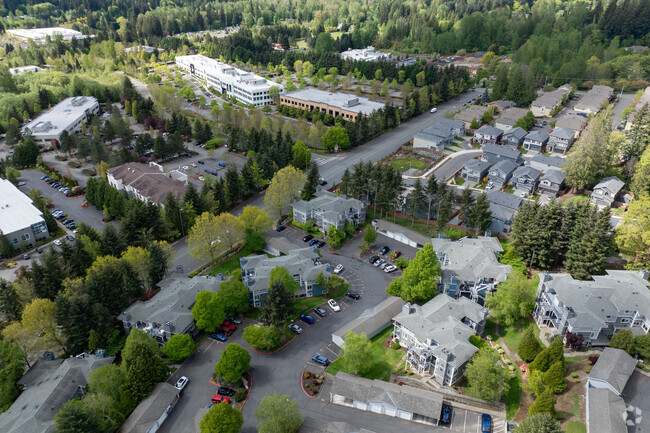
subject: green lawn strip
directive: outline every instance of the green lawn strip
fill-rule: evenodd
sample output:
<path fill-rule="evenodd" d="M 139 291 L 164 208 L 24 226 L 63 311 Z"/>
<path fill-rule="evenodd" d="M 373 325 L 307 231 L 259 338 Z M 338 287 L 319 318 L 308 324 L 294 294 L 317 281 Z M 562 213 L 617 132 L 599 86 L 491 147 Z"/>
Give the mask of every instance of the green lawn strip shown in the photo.
<path fill-rule="evenodd" d="M 587 432 L 586 427 L 582 422 L 571 420 L 572 421 L 568 421 L 565 425 L 565 432 L 568 433 L 585 433 Z"/>
<path fill-rule="evenodd" d="M 522 329 L 520 321 L 511 326 L 505 327 L 499 326 L 500 333 L 503 335 L 504 342 L 511 350 L 516 352 L 517 348 L 525 330 L 527 330 L 530 325 L 534 326 L 535 334 L 539 337 L 539 329 L 532 318 L 528 318 L 530 319 L 525 320 Z"/>
<path fill-rule="evenodd" d="M 452 147 L 455 147 L 461 149 L 463 148 L 458 144 L 456 143 L 452 143 Z"/>
<path fill-rule="evenodd" d="M 573 403 L 573 405 L 571 409 L 571 414 L 574 418 L 578 418 L 579 417 L 581 412 L 580 407 L 580 397 L 579 395 L 574 393 L 570 395 L 570 398 Z"/>
<path fill-rule="evenodd" d="M 514 377 L 508 381 L 509 385 L 509 389 L 507 393 L 502 396 L 502 400 L 506 405 L 506 418 L 509 420 L 513 419 L 517 412 L 519 408 L 521 398 L 522 390 L 522 382 L 519 373 L 515 370 Z"/>
<path fill-rule="evenodd" d="M 224 276 L 230 275 L 233 270 L 240 268 L 240 257 L 246 256 L 256 253 L 245 247 L 237 253 L 220 263 L 215 266 L 206 273 L 209 275 L 215 275 L 220 272 L 224 274 Z"/>
<path fill-rule="evenodd" d="M 568 364 L 580 361 L 587 358 L 588 356 L 584 355 L 586 356 L 581 356 L 565 357 L 565 361 L 567 365 Z"/>
<path fill-rule="evenodd" d="M 422 169 L 426 168 L 427 164 L 426 162 L 415 158 L 401 158 L 391 162 L 391 166 L 397 170 L 402 172 L 410 169 L 411 168 L 418 170 L 422 170 Z"/>
<path fill-rule="evenodd" d="M 569 203 L 576 202 L 589 201 L 590 197 L 589 196 L 584 194 L 580 194 L 572 197 L 563 202 L 566 205 L 571 204 Z"/>

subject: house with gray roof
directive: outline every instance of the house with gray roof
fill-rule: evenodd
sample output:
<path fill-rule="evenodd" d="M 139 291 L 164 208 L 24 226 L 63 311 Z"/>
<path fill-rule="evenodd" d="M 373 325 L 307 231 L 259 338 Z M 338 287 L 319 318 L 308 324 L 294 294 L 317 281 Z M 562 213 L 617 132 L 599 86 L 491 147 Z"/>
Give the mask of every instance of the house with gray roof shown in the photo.
<path fill-rule="evenodd" d="M 501 145 L 507 145 L 511 146 L 515 149 L 518 149 L 523 143 L 523 141 L 528 132 L 524 129 L 520 127 L 515 127 L 509 129 L 505 131 L 501 139 Z"/>
<path fill-rule="evenodd" d="M 586 392 L 586 415 L 587 433 L 630 433 L 628 429 L 626 421 L 627 415 L 627 409 L 623 398 L 605 389 L 599 388 L 588 388 Z"/>
<path fill-rule="evenodd" d="M 505 100 L 497 100 L 488 104 L 488 108 L 492 108 L 492 107 L 496 108 L 499 113 L 500 113 L 507 109 L 514 107 L 516 107 L 516 105 L 513 101 Z"/>
<path fill-rule="evenodd" d="M 101 366 L 108 365 L 114 361 L 114 357 L 104 357 L 93 355 L 86 355 L 63 359 L 39 360 L 28 370 L 17 383 L 24 388 L 22 392 L 7 411 L 0 414 L 0 430 L 4 433 L 55 433 L 54 417 L 65 403 L 72 399 L 81 397 L 85 394 L 90 372 Z"/>
<path fill-rule="evenodd" d="M 323 272 L 324 276 L 329 279 L 331 272 L 329 266 L 321 262 L 317 249 L 313 247 L 290 250 L 288 255 L 270 258 L 265 255 L 252 255 L 240 258 L 240 264 L 243 281 L 250 291 L 250 303 L 256 307 L 262 306 L 264 297 L 266 296 L 272 270 L 279 266 L 284 267 L 299 285 L 296 297 L 310 297 L 322 294 L 325 288 L 318 286 L 314 282 L 319 272 Z"/>
<path fill-rule="evenodd" d="M 498 190 L 491 190 L 487 192 L 487 197 L 490 204 L 490 210 L 492 217 L 492 223 L 489 230 L 493 233 L 510 234 L 512 223 L 517 212 L 523 203 L 523 199 L 514 195 Z"/>
<path fill-rule="evenodd" d="M 505 159 L 498 162 L 493 166 L 489 169 L 487 177 L 489 183 L 491 182 L 493 187 L 500 189 L 504 187 L 508 182 L 511 178 L 516 169 L 517 169 L 518 165 L 511 160 Z"/>
<path fill-rule="evenodd" d="M 620 396 L 624 389 L 638 362 L 623 350 L 609 347 L 606 347 L 589 373 L 586 386 L 594 388 L 604 388 Z"/>
<path fill-rule="evenodd" d="M 559 153 L 565 155 L 572 145 L 575 139 L 575 135 L 574 131 L 568 128 L 559 127 L 554 129 L 550 134 L 549 140 L 547 146 L 547 151 L 550 152 Z"/>
<path fill-rule="evenodd" d="M 488 309 L 464 297 L 455 299 L 445 294 L 440 294 L 422 306 L 406 303 L 400 313 L 393 318 L 394 325 L 393 340 L 407 349 L 407 357 L 406 368 L 420 374 L 432 375 L 434 380 L 441 385 L 451 386 L 462 379 L 466 364 L 479 349 L 468 341 L 473 334 L 483 335 Z"/>
<path fill-rule="evenodd" d="M 477 159 L 472 159 L 466 163 L 463 167 L 461 171 L 461 175 L 463 179 L 475 183 L 480 183 L 487 174 L 490 166 L 489 162 Z"/>
<path fill-rule="evenodd" d="M 578 102 L 573 108 L 574 111 L 588 115 L 599 111 L 605 102 L 606 102 L 613 96 L 614 89 L 608 86 L 602 85 L 594 85 L 587 93 L 582 96 Z"/>
<path fill-rule="evenodd" d="M 524 161 L 521 153 L 517 150 L 509 146 L 498 145 L 494 144 L 487 144 L 483 146 L 482 153 L 483 158 L 487 160 L 491 164 L 495 164 L 500 161 L 506 159 L 513 161 L 517 165 L 521 165 Z"/>
<path fill-rule="evenodd" d="M 453 298 L 464 297 L 484 306 L 487 294 L 493 292 L 498 284 L 506 280 L 513 268 L 509 265 L 505 265 L 498 262 L 498 256 L 503 249 L 497 238 L 480 236 L 475 239 L 465 237 L 456 241 L 449 239 L 434 238 L 431 242 L 441 266 L 440 292 L 448 295 Z"/>
<path fill-rule="evenodd" d="M 195 335 L 198 331 L 191 310 L 194 305 L 197 294 L 202 291 L 218 292 L 222 278 L 210 276 L 199 276 L 189 279 L 185 275 L 172 274 L 159 283 L 160 291 L 149 300 L 137 300 L 122 313 L 117 318 L 122 321 L 126 335 L 133 328 L 142 330 L 162 344 L 169 340 L 173 335 L 180 334 Z"/>
<path fill-rule="evenodd" d="M 522 108 L 513 107 L 505 109 L 501 112 L 500 117 L 496 119 L 495 124 L 496 127 L 504 131 L 513 128 L 516 123 L 527 115 L 528 110 Z"/>
<path fill-rule="evenodd" d="M 482 121 L 482 117 L 488 109 L 488 107 L 476 105 L 471 105 L 458 113 L 454 115 L 454 120 L 462 121 L 465 125 L 466 129 L 471 129 L 471 123 L 475 120 L 480 124 Z"/>
<path fill-rule="evenodd" d="M 450 129 L 442 127 L 439 125 L 434 125 L 424 129 L 414 136 L 413 141 L 413 148 L 418 149 L 426 149 L 441 152 L 448 146 L 452 144 L 454 135 Z"/>
<path fill-rule="evenodd" d="M 524 192 L 531 195 L 534 193 L 542 173 L 536 169 L 529 166 L 520 166 L 512 173 L 511 184 L 515 190 Z"/>
<path fill-rule="evenodd" d="M 488 124 L 481 126 L 481 127 L 475 131 L 473 140 L 483 145 L 488 144 L 495 144 L 499 142 L 503 134 L 503 130 L 492 126 Z"/>
<path fill-rule="evenodd" d="M 545 132 L 540 130 L 536 130 L 528 133 L 524 139 L 523 144 L 523 149 L 541 152 L 544 150 L 549 139 L 549 134 Z"/>
<path fill-rule="evenodd" d="M 330 399 L 332 403 L 374 413 L 430 425 L 437 425 L 441 413 L 443 400 L 442 394 L 410 386 L 401 386 L 395 383 L 378 380 L 370 380 L 339 371 L 334 377 L 330 393 Z"/>
<path fill-rule="evenodd" d="M 166 382 L 161 382 L 156 385 L 151 393 L 143 400 L 137 406 L 119 430 L 118 433 L 155 433 L 173 410 L 175 406 L 180 399 L 179 391 L 171 384 Z"/>
<path fill-rule="evenodd" d="M 559 193 L 564 187 L 564 181 L 566 177 L 565 173 L 559 170 L 551 170 L 543 173 L 538 186 L 538 193 L 551 197 L 557 197 Z"/>
<path fill-rule="evenodd" d="M 354 226 L 365 220 L 366 212 L 366 205 L 359 200 L 351 198 L 342 197 L 327 191 L 322 190 L 316 193 L 316 197 L 308 201 L 300 200 L 292 204 L 293 214 L 293 220 L 304 225 L 308 221 L 312 221 L 314 225 L 320 228 L 326 233 L 332 225 L 340 230 L 344 229 L 346 222 L 350 223 Z"/>
<path fill-rule="evenodd" d="M 402 310 L 403 300 L 399 297 L 389 296 L 389 298 L 378 304 L 374 307 L 364 310 L 360 316 L 344 325 L 332 334 L 332 340 L 337 346 L 342 347 L 346 336 L 349 332 L 353 332 L 360 336 L 363 332 L 370 339 L 392 324 L 392 318 L 398 314 Z"/>
<path fill-rule="evenodd" d="M 542 154 L 537 154 L 532 157 L 525 162 L 525 165 L 534 168 L 542 173 L 546 173 L 553 170 L 562 170 L 566 160 L 564 158 L 557 156 L 549 156 Z"/>
<path fill-rule="evenodd" d="M 574 134 L 575 139 L 577 139 L 583 130 L 586 128 L 587 122 L 586 116 L 580 115 L 575 112 L 571 111 L 559 117 L 555 125 L 556 128 L 566 128 L 572 130 Z"/>
<path fill-rule="evenodd" d="M 650 329 L 650 290 L 648 290 L 647 271 L 635 271 L 607 270 L 607 275 L 594 275 L 592 281 L 575 280 L 568 274 L 555 274 L 545 273 L 541 274 L 536 296 L 536 305 L 533 312 L 533 316 L 539 325 L 552 328 L 554 333 L 565 338 L 567 333 L 584 336 L 584 346 L 607 346 L 612 336 L 622 329 L 628 329 L 636 335 L 647 334 Z"/>
<path fill-rule="evenodd" d="M 590 203 L 602 208 L 606 208 L 611 207 L 616 198 L 616 197 L 624 186 L 624 182 L 617 177 L 611 176 L 600 181 L 594 188 L 590 198 Z"/>
<path fill-rule="evenodd" d="M 531 105 L 531 111 L 535 117 L 548 117 L 552 115 L 554 111 L 560 107 L 564 101 L 566 101 L 569 95 L 573 90 L 572 86 L 566 84 L 557 89 L 557 90 L 541 94 Z"/>

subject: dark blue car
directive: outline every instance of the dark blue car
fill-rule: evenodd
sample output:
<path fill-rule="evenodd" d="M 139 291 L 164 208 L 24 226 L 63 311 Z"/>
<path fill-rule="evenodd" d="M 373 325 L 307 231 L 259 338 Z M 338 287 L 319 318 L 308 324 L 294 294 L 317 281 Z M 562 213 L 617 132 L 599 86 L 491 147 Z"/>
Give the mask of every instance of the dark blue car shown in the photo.
<path fill-rule="evenodd" d="M 300 319 L 306 323 L 310 324 L 314 324 L 315 323 L 315 319 L 311 316 L 307 314 L 301 314 L 300 317 Z"/>
<path fill-rule="evenodd" d="M 210 338 L 223 342 L 224 342 L 227 340 L 227 336 L 225 334 L 221 333 L 212 333 L 211 335 L 210 333 Z"/>
<path fill-rule="evenodd" d="M 481 420 L 481 432 L 484 433 L 491 433 L 492 431 L 492 420 L 490 415 L 488 414 L 482 414 Z"/>
<path fill-rule="evenodd" d="M 443 405 L 442 408 L 442 415 L 440 421 L 441 423 L 445 424 L 449 424 L 451 420 L 451 407 L 447 405 Z"/>
<path fill-rule="evenodd" d="M 287 228 L 283 225 L 281 225 L 276 228 L 277 233 L 278 232 L 281 232 L 285 230 Z"/>
<path fill-rule="evenodd" d="M 326 367 L 330 364 L 330 362 L 326 357 L 316 354 L 312 357 L 312 360 L 317 363 Z"/>
<path fill-rule="evenodd" d="M 309 242 L 309 246 L 313 246 L 317 244 L 318 244 L 319 241 L 317 239 L 313 239 L 313 240 Z"/>

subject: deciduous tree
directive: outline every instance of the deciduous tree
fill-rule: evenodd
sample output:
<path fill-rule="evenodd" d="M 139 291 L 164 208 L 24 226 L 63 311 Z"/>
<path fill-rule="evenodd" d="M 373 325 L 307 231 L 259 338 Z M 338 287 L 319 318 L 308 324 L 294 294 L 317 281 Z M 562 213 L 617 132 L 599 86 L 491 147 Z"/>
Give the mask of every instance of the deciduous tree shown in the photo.
<path fill-rule="evenodd" d="M 553 419 L 550 413 L 536 413 L 525 420 L 516 427 L 514 428 L 513 433 L 561 433 L 562 431 L 559 423 Z"/>
<path fill-rule="evenodd" d="M 198 260 L 204 260 L 209 258 L 213 262 L 218 252 L 222 247 L 221 243 L 218 239 L 221 231 L 218 225 L 218 218 L 210 212 L 205 212 L 197 217 L 189 233 L 187 241 L 189 248 L 189 252 L 191 256 Z"/>
<path fill-rule="evenodd" d="M 628 205 L 627 211 L 623 216 L 623 223 L 617 227 L 616 234 L 616 240 L 617 244 L 621 250 L 634 258 L 626 265 L 630 269 L 635 269 L 648 268 L 650 265 L 650 196 L 647 194 L 636 199 Z"/>
<path fill-rule="evenodd" d="M 373 353 L 373 348 L 365 333 L 359 335 L 350 330 L 345 336 L 343 347 L 343 352 L 339 358 L 343 364 L 345 371 L 362 376 L 368 372 L 374 365 L 377 361 Z"/>
<path fill-rule="evenodd" d="M 498 321 L 509 326 L 527 317 L 531 314 L 534 307 L 534 302 L 536 290 L 536 280 L 527 280 L 525 276 L 518 272 L 512 272 L 505 281 L 500 284 L 498 290 L 488 295 L 486 303 L 492 314 Z"/>
<path fill-rule="evenodd" d="M 301 417 L 297 401 L 290 399 L 288 395 L 284 395 L 274 392 L 274 396 L 264 396 L 255 414 L 258 421 L 258 433 L 293 433 L 298 430 L 303 421 Z"/>
<path fill-rule="evenodd" d="M 215 374 L 228 382 L 237 383 L 240 379 L 243 373 L 249 369 L 251 356 L 248 350 L 235 343 L 231 343 L 226 346 L 214 368 Z"/>
<path fill-rule="evenodd" d="M 434 251 L 431 244 L 425 244 L 423 248 L 417 252 L 415 257 L 410 263 L 402 275 L 391 282 L 387 290 L 388 293 L 396 296 L 400 296 L 404 301 L 414 303 L 424 303 L 436 296 L 438 293 L 436 289 L 439 280 L 440 272 L 440 264 Z"/>
<path fill-rule="evenodd" d="M 335 126 L 328 129 L 326 133 L 322 137 L 321 144 L 323 148 L 331 152 L 336 149 L 345 150 L 349 148 L 351 144 L 350 139 L 346 130 L 342 127 Z"/>
<path fill-rule="evenodd" d="M 615 334 L 610 340 L 609 345 L 610 347 L 619 349 L 623 350 L 632 356 L 634 353 L 634 336 L 631 331 L 626 329 L 622 329 Z"/>
<path fill-rule="evenodd" d="M 19 393 L 17 382 L 23 374 L 25 369 L 24 355 L 18 346 L 6 340 L 0 340 L 0 413 L 5 411 L 10 407 L 14 400 L 18 397 Z"/>
<path fill-rule="evenodd" d="M 199 424 L 201 433 L 239 433 L 244 422 L 243 417 L 241 412 L 228 404 L 216 404 L 204 415 Z"/>
<path fill-rule="evenodd" d="M 263 233 L 269 229 L 271 225 L 270 217 L 265 211 L 256 206 L 252 206 L 245 206 L 239 218 L 246 230 L 251 230 L 255 232 Z"/>
<path fill-rule="evenodd" d="M 175 334 L 165 344 L 162 349 L 165 354 L 172 361 L 177 363 L 181 362 L 191 355 L 196 347 L 195 343 L 188 334 Z"/>
<path fill-rule="evenodd" d="M 500 399 L 501 395 L 507 391 L 509 387 L 508 380 L 508 373 L 501 363 L 499 355 L 493 350 L 487 347 L 482 347 L 472 358 L 466 368 L 465 374 L 469 384 L 473 391 L 479 398 L 490 401 L 496 401 Z"/>
<path fill-rule="evenodd" d="M 221 324 L 225 318 L 225 314 L 218 295 L 210 291 L 206 290 L 207 291 L 202 291 L 197 294 L 195 303 L 191 311 L 194 319 L 198 328 L 208 332 L 213 332 L 219 324 Z"/>
<path fill-rule="evenodd" d="M 300 170 L 292 166 L 288 166 L 276 172 L 265 194 L 264 202 L 270 216 L 274 219 L 279 218 L 288 205 L 300 196 L 299 192 L 304 184 L 306 177 Z"/>
<path fill-rule="evenodd" d="M 221 283 L 217 296 L 219 302 L 222 306 L 225 313 L 228 314 L 243 312 L 247 310 L 249 306 L 249 298 L 250 292 L 244 283 L 240 280 L 236 278 L 233 278 L 229 280 Z"/>
<path fill-rule="evenodd" d="M 311 153 L 309 149 L 306 145 L 302 140 L 297 140 L 292 149 L 292 165 L 296 168 L 302 170 L 306 169 L 309 164 L 311 160 Z"/>
<path fill-rule="evenodd" d="M 262 326 L 250 325 L 243 330 L 243 339 L 251 346 L 256 349 L 265 351 L 272 350 L 278 347 L 281 335 L 276 326 Z"/>

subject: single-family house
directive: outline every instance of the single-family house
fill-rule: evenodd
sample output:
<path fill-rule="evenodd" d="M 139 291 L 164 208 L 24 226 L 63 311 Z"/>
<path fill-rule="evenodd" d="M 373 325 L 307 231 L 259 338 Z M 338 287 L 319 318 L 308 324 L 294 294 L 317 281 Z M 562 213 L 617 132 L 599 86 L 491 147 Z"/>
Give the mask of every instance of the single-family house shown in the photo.
<path fill-rule="evenodd" d="M 488 144 L 498 144 L 503 134 L 503 129 L 496 128 L 490 125 L 486 124 L 477 129 L 474 134 L 474 141 L 479 143 L 483 145 Z"/>
<path fill-rule="evenodd" d="M 517 121 L 526 116 L 529 110 L 515 107 L 511 107 L 506 109 L 502 111 L 499 117 L 496 121 L 495 124 L 496 127 L 505 131 L 509 129 L 513 128 Z"/>
<path fill-rule="evenodd" d="M 466 133 L 466 128 L 464 122 L 458 120 L 443 118 L 436 122 L 437 126 L 450 130 L 455 137 L 464 137 Z"/>
<path fill-rule="evenodd" d="M 498 190 L 491 190 L 487 192 L 487 197 L 490 204 L 490 210 L 492 217 L 492 223 L 489 230 L 493 233 L 497 233 L 506 235 L 510 233 L 513 221 L 516 214 L 523 202 L 523 199 L 514 195 Z"/>
<path fill-rule="evenodd" d="M 531 111 L 535 117 L 547 117 L 552 115 L 554 110 L 560 107 L 563 102 L 573 90 L 572 86 L 567 84 L 562 86 L 555 91 L 543 93 L 531 104 Z"/>
<path fill-rule="evenodd" d="M 512 266 L 498 263 L 498 256 L 503 249 L 497 238 L 480 236 L 475 239 L 465 237 L 456 241 L 449 239 L 434 238 L 431 242 L 440 263 L 441 269 L 440 292 L 448 295 L 453 298 L 465 297 L 483 306 L 488 293 L 492 293 L 497 285 L 506 280 L 508 275 L 512 272 Z"/>
<path fill-rule="evenodd" d="M 564 187 L 564 182 L 566 175 L 563 171 L 559 170 L 550 170 L 544 173 L 543 173 L 538 186 L 538 192 L 543 195 L 551 197 L 557 197 L 559 193 Z"/>
<path fill-rule="evenodd" d="M 492 183 L 495 189 L 499 189 L 503 188 L 508 182 L 511 178 L 518 165 L 513 162 L 513 160 L 505 159 L 498 162 L 493 166 L 489 169 L 487 177 L 488 183 Z"/>
<path fill-rule="evenodd" d="M 561 157 L 557 156 L 549 156 L 541 154 L 538 154 L 527 160 L 526 159 L 525 165 L 529 166 L 538 170 L 543 173 L 553 170 L 562 170 L 565 163 L 565 159 Z"/>
<path fill-rule="evenodd" d="M 482 118 L 484 114 L 488 109 L 488 107 L 481 106 L 477 105 L 472 105 L 461 111 L 454 116 L 454 120 L 462 121 L 465 125 L 466 129 L 471 129 L 471 124 L 475 119 L 479 124 L 482 122 Z"/>
<path fill-rule="evenodd" d="M 491 164 L 495 164 L 500 161 L 505 159 L 510 160 L 517 165 L 523 164 L 524 160 L 522 154 L 517 150 L 509 146 L 498 145 L 494 144 L 486 144 L 482 149 L 482 153 L 483 159 L 485 159 Z"/>
<path fill-rule="evenodd" d="M 536 188 L 542 173 L 538 170 L 529 166 L 520 166 L 513 172 L 511 182 L 513 188 L 518 191 L 524 192 L 528 194 L 534 194 Z"/>
<path fill-rule="evenodd" d="M 432 375 L 434 380 L 441 385 L 452 386 L 462 379 L 467 362 L 479 349 L 468 341 L 473 334 L 483 335 L 488 312 L 486 308 L 464 297 L 455 299 L 445 294 L 440 294 L 422 306 L 406 303 L 399 314 L 394 317 L 393 341 L 398 343 L 407 350 L 406 368 L 420 374 Z"/>
<path fill-rule="evenodd" d="M 265 255 L 252 255 L 240 258 L 242 280 L 250 291 L 250 303 L 256 307 L 261 306 L 267 294 L 271 272 L 277 267 L 284 267 L 299 285 L 295 297 L 310 297 L 322 294 L 325 288 L 314 283 L 320 271 L 328 280 L 331 273 L 329 265 L 321 263 L 316 246 L 290 250 L 288 255 L 270 258 Z"/>
<path fill-rule="evenodd" d="M 573 143 L 575 139 L 575 134 L 573 130 L 566 128 L 559 127 L 561 128 L 555 128 L 550 134 L 549 141 L 547 147 L 547 151 L 550 152 L 559 153 L 565 155 L 570 148 Z"/>
<path fill-rule="evenodd" d="M 622 329 L 630 330 L 636 335 L 646 335 L 650 329 L 650 290 L 648 290 L 648 273 L 644 270 L 638 271 L 606 270 L 607 275 L 594 275 L 591 281 L 575 280 L 570 274 L 558 274 L 542 273 L 536 295 L 533 316 L 538 324 L 552 329 L 554 334 L 560 335 L 565 340 L 567 333 L 583 336 L 585 346 L 607 346 L 611 337 Z"/>
<path fill-rule="evenodd" d="M 574 138 L 577 139 L 583 130 L 586 128 L 587 122 L 586 116 L 577 114 L 577 113 L 572 111 L 567 113 L 559 117 L 555 125 L 556 128 L 566 128 L 572 130 L 574 133 Z"/>
<path fill-rule="evenodd" d="M 461 174 L 462 178 L 466 180 L 475 184 L 481 182 L 483 178 L 485 178 L 488 172 L 490 166 L 489 162 L 478 159 L 472 159 L 465 164 L 462 169 Z"/>
<path fill-rule="evenodd" d="M 523 143 L 524 139 L 528 133 L 526 130 L 520 127 L 515 127 L 505 131 L 501 139 L 501 145 L 507 145 L 511 146 L 515 149 L 518 149 Z"/>
<path fill-rule="evenodd" d="M 451 145 L 454 137 L 450 131 L 434 127 L 429 127 L 416 134 L 413 139 L 413 149 L 426 149 L 441 152 L 447 147 Z"/>
<path fill-rule="evenodd" d="M 528 133 L 524 139 L 523 145 L 524 149 L 529 150 L 540 152 L 544 150 L 549 139 L 549 134 L 544 131 L 539 130 L 535 130 Z"/>
<path fill-rule="evenodd" d="M 617 177 L 611 176 L 600 181 L 594 188 L 589 201 L 600 208 L 604 208 L 611 207 L 616 198 L 616 197 L 624 186 L 624 182 Z"/>
<path fill-rule="evenodd" d="M 513 101 L 505 100 L 497 100 L 488 104 L 488 108 L 492 108 L 494 107 L 497 111 L 498 113 L 502 113 L 503 111 L 513 107 L 516 107 L 516 105 Z"/>
<path fill-rule="evenodd" d="M 355 226 L 360 222 L 365 220 L 366 210 L 366 205 L 359 200 L 342 197 L 327 191 L 322 190 L 316 193 L 316 197 L 308 201 L 300 200 L 292 204 L 294 221 L 304 224 L 308 221 L 312 221 L 314 225 L 320 228 L 326 233 L 332 225 L 339 230 L 343 230 L 347 222 Z"/>
<path fill-rule="evenodd" d="M 596 113 L 601 110 L 602 105 L 612 97 L 614 91 L 611 87 L 603 85 L 594 85 L 587 93 L 583 95 L 573 108 L 574 111 L 588 115 L 589 114 Z"/>

